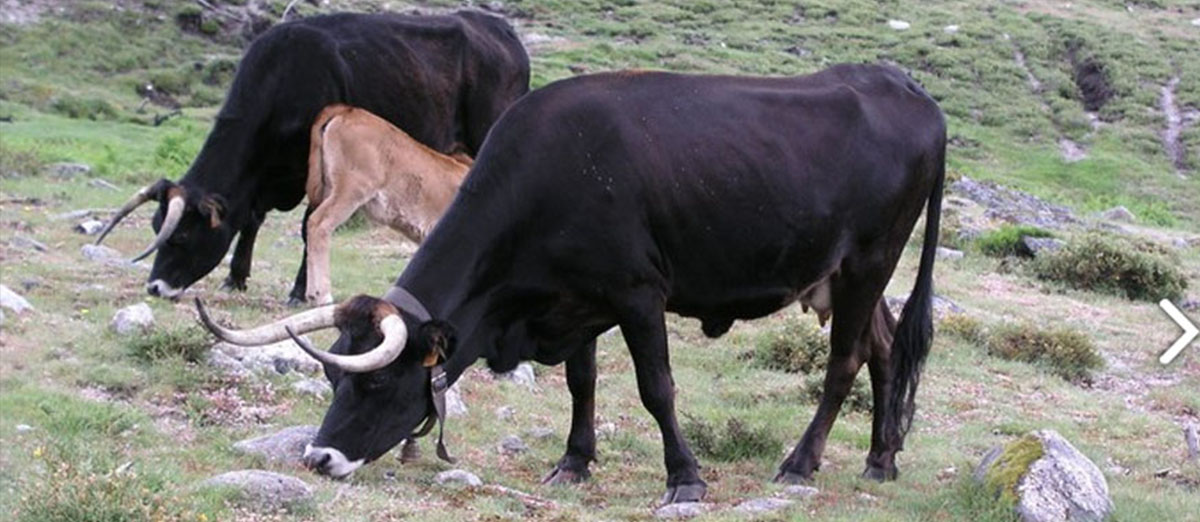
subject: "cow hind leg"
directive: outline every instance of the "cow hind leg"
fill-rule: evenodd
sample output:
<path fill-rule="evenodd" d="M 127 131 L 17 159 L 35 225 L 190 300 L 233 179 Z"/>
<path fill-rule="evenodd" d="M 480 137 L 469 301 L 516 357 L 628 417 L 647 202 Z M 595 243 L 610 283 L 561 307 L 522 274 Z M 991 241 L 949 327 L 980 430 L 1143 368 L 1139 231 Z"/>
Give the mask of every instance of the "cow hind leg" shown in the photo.
<path fill-rule="evenodd" d="M 882 286 L 854 280 L 844 274 L 834 282 L 832 323 L 830 340 L 831 349 L 826 371 L 822 396 L 813 419 L 795 448 L 781 464 L 774 481 L 785 483 L 800 483 L 810 481 L 814 472 L 819 469 L 821 459 L 829 433 L 839 413 L 841 406 L 851 389 L 858 371 L 870 356 L 864 333 L 875 309 Z"/>
<path fill-rule="evenodd" d="M 619 324 L 633 360 L 640 397 L 644 406 L 654 418 L 659 426 L 664 446 L 664 462 L 668 473 L 667 490 L 662 500 L 662 504 L 702 501 L 708 486 L 699 478 L 697 461 L 684 439 L 678 424 L 674 403 L 674 385 L 670 369 L 665 322 L 665 305 L 661 296 L 653 296 L 648 293 L 623 312 Z"/>
<path fill-rule="evenodd" d="M 319 205 L 308 220 L 309 234 L 306 246 L 307 269 L 307 280 L 305 298 L 307 302 L 315 304 L 327 304 L 332 302 L 331 275 L 330 269 L 331 239 L 336 228 L 349 219 L 358 208 L 369 199 L 368 195 L 347 191 L 334 193 Z"/>
<path fill-rule="evenodd" d="M 895 454 L 901 450 L 902 441 L 889 436 L 886 426 L 886 410 L 883 406 L 890 397 L 893 379 L 893 368 L 890 357 L 892 340 L 896 321 L 882 298 L 878 303 L 867 332 L 870 345 L 870 356 L 868 364 L 871 379 L 873 400 L 873 416 L 871 445 L 863 477 L 879 481 L 894 480 L 898 475 L 898 470 L 895 464 Z"/>
<path fill-rule="evenodd" d="M 595 458 L 594 398 L 596 377 L 596 343 L 593 339 L 566 361 L 566 372 L 567 384 L 572 397 L 572 417 L 566 452 L 553 469 L 543 480 L 544 484 L 564 484 L 581 482 L 590 478 L 589 465 Z"/>
<path fill-rule="evenodd" d="M 289 297 L 288 306 L 299 306 L 304 303 L 307 290 L 307 284 L 308 262 L 307 256 L 308 232 L 308 223 L 310 218 L 316 207 L 310 204 L 305 210 L 301 225 L 301 234 L 303 246 L 302 259 L 292 289 L 289 293 Z"/>
<path fill-rule="evenodd" d="M 266 215 L 253 215 L 250 220 L 239 232 L 238 239 L 230 266 L 230 272 L 223 283 L 222 288 L 227 290 L 242 291 L 246 290 L 246 282 L 250 274 L 252 262 L 253 249 L 258 231 Z"/>

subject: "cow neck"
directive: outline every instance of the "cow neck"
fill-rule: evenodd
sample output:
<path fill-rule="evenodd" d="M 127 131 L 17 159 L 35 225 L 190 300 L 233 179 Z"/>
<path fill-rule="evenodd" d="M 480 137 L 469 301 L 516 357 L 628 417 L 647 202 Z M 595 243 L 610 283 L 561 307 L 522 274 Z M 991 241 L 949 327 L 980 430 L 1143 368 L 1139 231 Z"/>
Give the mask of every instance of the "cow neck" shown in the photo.
<path fill-rule="evenodd" d="M 262 176 L 255 167 L 249 155 L 254 148 L 254 136 L 241 129 L 248 128 L 247 121 L 219 117 L 196 158 L 180 181 L 181 186 L 198 188 L 202 194 L 215 194 L 225 198 L 230 210 L 248 208 L 259 189 Z"/>

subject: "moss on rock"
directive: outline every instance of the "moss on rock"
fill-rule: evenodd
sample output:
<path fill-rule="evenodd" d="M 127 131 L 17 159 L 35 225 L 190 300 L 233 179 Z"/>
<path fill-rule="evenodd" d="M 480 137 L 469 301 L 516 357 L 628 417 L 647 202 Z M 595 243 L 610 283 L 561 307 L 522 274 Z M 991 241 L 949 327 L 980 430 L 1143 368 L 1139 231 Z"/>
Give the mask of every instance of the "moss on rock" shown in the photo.
<path fill-rule="evenodd" d="M 1044 451 L 1042 443 L 1034 434 L 1030 433 L 1004 446 L 1000 453 L 995 459 L 994 464 L 988 469 L 984 478 L 985 485 L 992 491 L 997 492 L 1000 498 L 1004 503 L 1015 506 L 1019 499 L 1017 489 L 1021 479 L 1027 472 L 1032 464 L 1044 455 Z"/>

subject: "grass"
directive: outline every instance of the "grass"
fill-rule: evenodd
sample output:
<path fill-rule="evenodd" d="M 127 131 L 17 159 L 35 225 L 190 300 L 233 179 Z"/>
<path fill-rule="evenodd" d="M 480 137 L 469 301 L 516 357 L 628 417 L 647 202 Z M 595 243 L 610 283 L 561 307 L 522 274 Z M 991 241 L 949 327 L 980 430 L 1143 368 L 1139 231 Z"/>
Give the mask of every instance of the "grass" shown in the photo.
<path fill-rule="evenodd" d="M 449 466 L 429 457 L 408 466 L 387 455 L 342 483 L 325 480 L 299 469 L 234 453 L 233 442 L 291 425 L 318 423 L 328 402 L 291 391 L 292 375 L 230 380 L 195 359 L 204 349 L 193 333 L 195 314 L 187 303 L 151 302 L 158 326 L 144 338 L 107 334 L 107 320 L 122 306 L 142 301 L 146 268 L 126 269 L 85 262 L 78 249 L 89 240 L 56 215 L 82 208 L 116 208 L 141 184 L 183 173 L 203 140 L 240 50 L 227 35 L 179 31 L 174 16 L 191 1 L 161 0 L 153 2 L 79 2 L 33 26 L 0 25 L 0 115 L 13 119 L 0 125 L 0 281 L 26 295 L 38 311 L 6 317 L 0 329 L 0 519 L 104 518 L 253 519 L 222 494 L 193 489 L 205 477 L 250 466 L 296 475 L 315 488 L 314 504 L 300 511 L 261 516 L 269 519 L 646 520 L 665 483 L 658 429 L 641 404 L 627 351 L 619 335 L 599 339 L 596 423 L 603 427 L 591 482 L 575 487 L 543 487 L 538 481 L 563 452 L 571 407 L 561 366 L 539 372 L 537 391 L 494 382 L 487 370 L 471 368 L 460 385 L 471 412 L 447 425 L 447 442 L 463 467 L 494 483 L 552 500 L 556 508 L 532 509 L 502 492 L 436 486 L 431 477 Z M 1187 23 L 1200 15 L 1196 2 L 1139 3 L 1131 13 L 1118 2 L 1020 3 L 817 0 L 810 2 L 508 0 L 503 9 L 520 15 L 520 30 L 559 38 L 532 47 L 535 87 L 586 70 L 638 67 L 722 73 L 798 74 L 838 61 L 891 61 L 910 71 L 942 103 L 954 139 L 948 161 L 953 172 L 1020 188 L 1085 214 L 1122 204 L 1139 216 L 1135 232 L 1182 238 L 1200 232 L 1200 176 L 1179 177 L 1160 144 L 1159 87 L 1176 74 L 1180 106 L 1200 107 L 1199 37 Z M 1036 428 L 1056 429 L 1105 470 L 1110 459 L 1131 472 L 1107 475 L 1120 521 L 1167 519 L 1200 509 L 1194 490 L 1154 472 L 1180 463 L 1182 447 L 1176 418 L 1194 418 L 1200 401 L 1200 363 L 1187 353 L 1167 368 L 1155 360 L 1178 333 L 1153 303 L 1038 280 L 1025 270 L 996 271 L 996 260 L 970 255 L 956 263 L 937 263 L 937 292 L 967 309 L 967 316 L 942 320 L 924 373 L 913 432 L 899 457 L 900 481 L 881 485 L 858 479 L 872 434 L 864 374 L 830 434 L 824 461 L 814 483 L 822 493 L 774 516 L 780 519 L 853 520 L 1012 520 L 1012 512 L 967 475 L 983 454 Z M 678 409 L 697 447 L 716 520 L 741 520 L 729 510 L 743 500 L 781 492 L 769 479 L 813 415 L 827 345 L 809 316 L 792 307 L 757 321 L 740 322 L 721 340 L 703 338 L 697 321 L 668 317 Z M 260 233 L 249 292 L 233 295 L 217 289 L 224 274 L 215 273 L 193 289 L 240 326 L 291 313 L 283 302 L 300 258 L 299 211 L 271 214 Z M 1058 376 L 1052 364 L 989 356 L 986 342 L 1004 322 L 1082 332 L 1109 365 L 1088 369 L 1095 382 L 1084 388 Z M 399 235 L 382 227 L 348 226 L 333 247 L 332 269 L 340 297 L 385 290 L 406 263 Z M 1100 128 L 1088 124 L 1067 51 L 1101 62 L 1116 96 L 1099 110 Z M 82 161 L 121 191 L 96 190 L 83 179 L 56 179 L 41 174 L 44 163 Z M 146 82 L 183 104 L 183 114 L 156 127 L 149 124 L 162 107 L 138 108 Z M 129 253 L 145 245 L 150 212 L 143 209 L 107 241 Z M 908 248 L 887 295 L 910 292 L 918 252 Z M 1189 289 L 1200 283 L 1200 250 L 1173 253 Z M 513 433 L 524 437 L 531 451 L 502 457 L 493 448 Z M 1079 142 L 1088 158 L 1066 163 L 1056 145 L 1063 136 Z M 1044 88 L 1034 93 L 1012 55 L 1018 47 Z M 47 253 L 17 248 L 6 240 L 16 232 L 47 244 Z M 336 0 L 319 9 L 377 8 L 382 2 Z M 1183 145 L 1200 151 L 1200 126 L 1183 132 Z M 911 22 L 908 32 L 886 28 L 889 17 Z M 503 422 L 493 412 L 504 405 L 516 412 Z M 548 427 L 555 435 L 542 440 L 527 434 Z M 73 119 L 54 107 L 82 106 Z M 427 8 L 459 6 L 448 0 L 423 3 Z M 302 15 L 319 10 L 299 1 Z"/>

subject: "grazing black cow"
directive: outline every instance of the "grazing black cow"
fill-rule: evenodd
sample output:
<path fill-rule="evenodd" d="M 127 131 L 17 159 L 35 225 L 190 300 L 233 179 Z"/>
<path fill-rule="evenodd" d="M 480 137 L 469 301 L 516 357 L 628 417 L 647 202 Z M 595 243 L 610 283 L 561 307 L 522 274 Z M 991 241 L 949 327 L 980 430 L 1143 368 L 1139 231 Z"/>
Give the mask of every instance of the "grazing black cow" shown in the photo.
<path fill-rule="evenodd" d="M 885 66 L 841 65 L 812 75 L 790 78 L 756 78 L 645 73 L 603 74 L 560 81 L 523 98 L 497 123 L 450 208 L 383 300 L 364 296 L 250 331 L 226 330 L 203 318 L 218 337 L 253 345 L 281 339 L 288 331 L 336 326 L 342 333 L 328 353 L 301 345 L 325 364 L 336 394 L 306 460 L 310 468 L 339 477 L 380 456 L 436 413 L 440 389 L 482 356 L 495 371 L 507 371 L 524 359 L 552 365 L 564 362 L 574 409 L 566 452 L 546 481 L 557 483 L 583 480 L 594 457 L 595 337 L 613 325 L 620 326 L 634 363 L 640 396 L 661 429 L 668 475 L 665 503 L 699 500 L 707 489 L 675 418 L 664 311 L 700 318 L 709 337 L 723 334 L 735 319 L 760 318 L 798 300 L 832 322 L 831 349 L 823 396 L 814 418 L 793 452 L 781 464 L 776 481 L 808 480 L 818 467 L 829 431 L 861 365 L 870 369 L 875 408 L 865 476 L 885 481 L 898 475 L 894 460 L 909 426 L 920 369 L 931 341 L 932 276 L 944 175 L 945 123 L 937 104 L 906 74 Z M 881 297 L 924 206 L 928 209 L 916 286 L 897 325 Z"/>
<path fill-rule="evenodd" d="M 257 38 L 243 58 L 225 103 L 197 159 L 178 183 L 162 180 L 140 191 L 110 222 L 100 240 L 134 207 L 153 199 L 160 203 L 153 222 L 158 237 L 138 259 L 158 250 L 147 286 L 150 295 L 174 297 L 214 269 L 225 255 L 235 235 L 239 236 L 225 287 L 243 290 L 250 272 L 253 247 L 258 229 L 269 209 L 291 210 L 304 198 L 311 124 L 318 112 L 331 103 L 347 103 L 377 114 L 437 151 L 450 152 L 462 145 L 474 156 L 492 124 L 511 103 L 529 90 L 529 60 L 514 30 L 502 19 L 471 10 L 444 16 L 340 14 L 313 17 L 278 25 Z M 294 302 L 305 298 L 306 264 L 303 260 L 290 295 Z"/>

